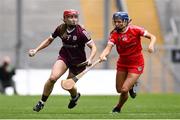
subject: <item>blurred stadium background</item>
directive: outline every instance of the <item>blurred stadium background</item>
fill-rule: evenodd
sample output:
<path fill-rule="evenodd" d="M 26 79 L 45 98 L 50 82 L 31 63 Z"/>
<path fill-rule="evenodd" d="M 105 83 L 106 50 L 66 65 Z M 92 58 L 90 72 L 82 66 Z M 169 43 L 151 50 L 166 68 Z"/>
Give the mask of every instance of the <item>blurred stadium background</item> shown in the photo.
<path fill-rule="evenodd" d="M 112 29 L 111 17 L 114 12 L 120 10 L 127 11 L 132 19 L 132 23 L 143 27 L 152 33 L 156 35 L 158 42 L 157 40 L 156 52 L 150 56 L 147 52 L 146 49 L 149 42 L 146 38 L 142 40 L 144 49 L 143 50 L 145 58 L 145 70 L 139 81 L 138 91 L 144 93 L 179 93 L 180 91 L 180 46 L 180 1 L 178 0 L 0 0 L 0 58 L 6 55 L 9 55 L 18 69 L 15 78 L 17 85 L 17 89 L 20 94 L 41 94 L 44 83 L 43 83 L 48 77 L 52 66 L 57 57 L 59 49 L 61 46 L 61 42 L 57 39 L 46 49 L 42 51 L 36 56 L 33 58 L 29 58 L 27 54 L 28 50 L 37 46 L 42 40 L 50 35 L 58 24 L 62 23 L 62 14 L 65 9 L 76 9 L 80 11 L 80 21 L 90 33 L 92 37 L 95 41 L 98 47 L 98 52 L 97 57 L 106 45 L 109 33 Z M 87 80 L 83 83 L 79 82 L 80 91 L 85 91 L 84 94 L 87 92 L 83 89 L 93 90 L 89 88 L 97 90 L 89 94 L 95 94 L 99 91 L 105 91 L 103 87 L 102 88 L 97 84 L 102 84 L 109 90 L 112 90 L 106 94 L 116 94 L 114 82 L 115 82 L 115 66 L 118 56 L 114 47 L 108 61 L 95 67 L 96 68 L 86 75 L 83 79 L 93 79 L 95 81 Z M 86 88 L 81 88 L 84 84 L 88 84 Z M 32 88 L 35 92 L 31 92 Z M 99 83 L 92 83 L 100 81 Z M 58 91 L 58 86 L 56 90 Z"/>

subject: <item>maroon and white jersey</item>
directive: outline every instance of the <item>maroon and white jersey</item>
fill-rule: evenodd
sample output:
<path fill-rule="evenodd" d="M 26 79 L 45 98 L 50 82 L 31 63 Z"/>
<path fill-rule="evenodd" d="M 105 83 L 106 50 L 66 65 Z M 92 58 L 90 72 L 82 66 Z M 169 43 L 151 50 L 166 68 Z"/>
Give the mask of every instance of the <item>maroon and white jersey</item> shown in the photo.
<path fill-rule="evenodd" d="M 69 31 L 66 29 L 64 29 L 64 33 L 62 34 L 63 29 L 62 28 L 62 24 L 55 29 L 54 33 L 52 33 L 51 38 L 55 39 L 56 37 L 60 37 L 62 41 L 63 45 L 59 52 L 59 56 L 67 61 L 67 63 L 72 65 L 76 65 L 86 60 L 85 47 L 85 45 L 91 43 L 92 41 L 90 36 L 85 29 L 78 25 L 73 29 L 70 31 Z"/>

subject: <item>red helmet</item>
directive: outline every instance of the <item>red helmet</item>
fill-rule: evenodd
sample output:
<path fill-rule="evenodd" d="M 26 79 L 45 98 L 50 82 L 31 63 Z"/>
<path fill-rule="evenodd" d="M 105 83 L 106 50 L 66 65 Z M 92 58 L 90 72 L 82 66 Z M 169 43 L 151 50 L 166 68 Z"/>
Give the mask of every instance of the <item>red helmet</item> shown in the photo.
<path fill-rule="evenodd" d="M 78 11 L 73 9 L 68 9 L 70 10 L 65 10 L 63 14 L 64 19 L 66 16 L 73 15 L 78 15 L 80 13 Z"/>

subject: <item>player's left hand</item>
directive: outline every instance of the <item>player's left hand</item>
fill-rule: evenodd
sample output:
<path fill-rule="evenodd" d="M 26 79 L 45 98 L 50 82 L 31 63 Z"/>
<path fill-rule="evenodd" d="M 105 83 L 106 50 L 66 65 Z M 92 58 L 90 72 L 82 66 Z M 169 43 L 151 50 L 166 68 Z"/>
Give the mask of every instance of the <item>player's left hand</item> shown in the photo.
<path fill-rule="evenodd" d="M 93 60 L 89 59 L 87 61 L 87 66 L 91 66 L 92 65 L 92 61 Z"/>
<path fill-rule="evenodd" d="M 154 51 L 154 45 L 152 44 L 150 44 L 148 48 L 148 52 L 151 53 L 155 52 Z"/>

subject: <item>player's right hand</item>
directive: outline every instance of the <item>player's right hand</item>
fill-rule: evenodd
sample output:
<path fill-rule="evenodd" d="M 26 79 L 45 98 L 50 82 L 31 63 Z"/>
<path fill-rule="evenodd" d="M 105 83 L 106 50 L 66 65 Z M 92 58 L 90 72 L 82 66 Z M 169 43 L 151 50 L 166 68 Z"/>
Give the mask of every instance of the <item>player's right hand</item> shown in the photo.
<path fill-rule="evenodd" d="M 29 56 L 32 57 L 37 53 L 37 50 L 36 49 L 32 49 L 30 50 L 29 51 Z"/>
<path fill-rule="evenodd" d="M 108 60 L 107 59 L 107 57 L 103 55 L 100 55 L 99 60 L 100 58 L 100 62 Z"/>

